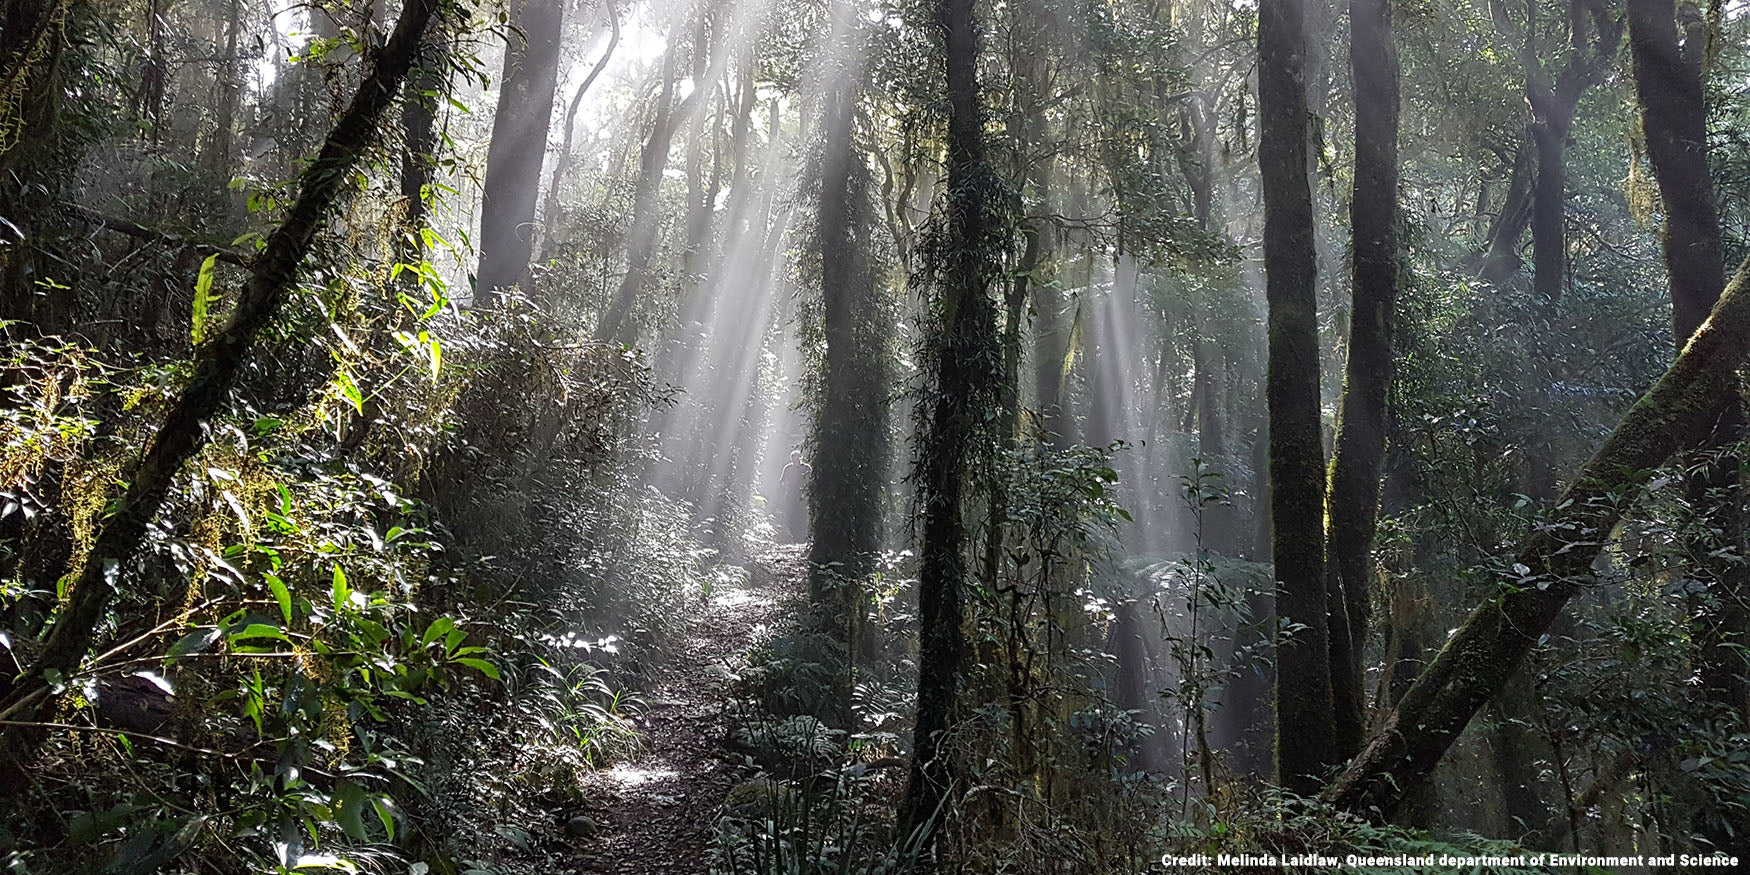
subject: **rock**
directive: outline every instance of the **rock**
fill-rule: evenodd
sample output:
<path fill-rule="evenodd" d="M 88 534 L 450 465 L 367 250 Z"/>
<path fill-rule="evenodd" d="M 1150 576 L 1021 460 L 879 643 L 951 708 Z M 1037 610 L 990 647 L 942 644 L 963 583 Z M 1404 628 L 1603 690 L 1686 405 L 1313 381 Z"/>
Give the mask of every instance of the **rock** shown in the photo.
<path fill-rule="evenodd" d="M 565 826 L 566 833 L 575 838 L 587 838 L 594 837 L 599 831 L 599 826 L 595 820 L 586 815 L 578 814 L 567 819 Z"/>
<path fill-rule="evenodd" d="M 730 816 L 741 818 L 760 818 L 772 815 L 786 808 L 793 807 L 796 803 L 794 789 L 770 778 L 758 778 L 738 783 L 725 797 L 724 808 Z"/>
<path fill-rule="evenodd" d="M 175 700 L 166 681 L 142 674 L 98 681 L 96 707 L 99 724 L 111 728 L 153 734 L 167 732 L 175 716 Z"/>

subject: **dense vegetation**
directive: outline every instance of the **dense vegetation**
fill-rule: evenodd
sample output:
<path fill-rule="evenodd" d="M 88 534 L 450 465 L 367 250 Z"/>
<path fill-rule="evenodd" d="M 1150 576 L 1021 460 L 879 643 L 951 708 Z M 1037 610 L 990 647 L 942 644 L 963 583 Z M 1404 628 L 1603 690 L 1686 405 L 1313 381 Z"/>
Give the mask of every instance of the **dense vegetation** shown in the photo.
<path fill-rule="evenodd" d="M 1750 857 L 1750 554 L 1746 554 L 1744 363 L 1750 344 L 1750 8 L 1717 0 L 1003 0 L 323 0 L 0 0 L 0 863 L 10 872 L 275 872 L 1120 873 L 1208 868 L 1196 855 L 1488 856 L 1488 871 L 1539 869 L 1540 855 L 1671 856 L 1701 871 Z"/>

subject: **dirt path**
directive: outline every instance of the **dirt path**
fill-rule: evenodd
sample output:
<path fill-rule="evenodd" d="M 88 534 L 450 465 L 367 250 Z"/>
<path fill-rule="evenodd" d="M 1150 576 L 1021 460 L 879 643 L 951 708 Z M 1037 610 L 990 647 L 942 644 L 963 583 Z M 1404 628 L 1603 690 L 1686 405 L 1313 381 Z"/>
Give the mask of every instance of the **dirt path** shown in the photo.
<path fill-rule="evenodd" d="M 579 840 L 578 871 L 620 875 L 704 875 L 707 871 L 711 828 L 719 806 L 736 775 L 720 754 L 728 727 L 723 712 L 727 672 L 743 663 L 749 651 L 767 638 L 799 585 L 801 546 L 779 546 L 749 565 L 754 569 L 745 585 L 717 588 L 704 608 L 695 611 L 689 628 L 671 648 L 666 661 L 653 669 L 643 696 L 648 708 L 638 720 L 647 748 L 638 759 L 589 776 L 585 781 L 589 816 L 599 824 L 599 835 Z"/>

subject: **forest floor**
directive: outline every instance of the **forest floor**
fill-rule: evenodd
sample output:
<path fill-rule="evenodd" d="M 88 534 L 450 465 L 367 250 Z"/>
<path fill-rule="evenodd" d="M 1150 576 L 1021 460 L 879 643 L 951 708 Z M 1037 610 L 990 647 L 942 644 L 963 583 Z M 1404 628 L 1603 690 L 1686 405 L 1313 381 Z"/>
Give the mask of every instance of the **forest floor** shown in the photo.
<path fill-rule="evenodd" d="M 701 610 L 694 611 L 665 660 L 650 669 L 643 698 L 647 707 L 637 722 L 644 736 L 645 750 L 636 758 L 585 778 L 585 814 L 596 823 L 597 835 L 578 839 L 577 871 L 618 875 L 703 875 L 708 871 L 712 828 L 725 795 L 738 776 L 735 764 L 726 757 L 724 746 L 730 728 L 725 713 L 729 682 L 755 648 L 769 639 L 802 587 L 804 545 L 779 545 L 749 560 L 746 583 L 715 588 Z"/>

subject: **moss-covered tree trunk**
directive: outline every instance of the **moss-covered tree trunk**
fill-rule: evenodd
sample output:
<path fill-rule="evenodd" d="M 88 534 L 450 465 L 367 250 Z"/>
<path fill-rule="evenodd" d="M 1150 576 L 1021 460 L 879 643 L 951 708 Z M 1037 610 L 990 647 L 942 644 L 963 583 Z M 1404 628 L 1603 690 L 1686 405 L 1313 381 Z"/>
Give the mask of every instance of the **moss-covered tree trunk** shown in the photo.
<path fill-rule="evenodd" d="M 87 8 L 70 0 L 9 0 L 0 14 L 0 214 L 15 226 L 7 232 L 22 239 L 40 235 L 52 223 L 55 189 L 72 163 L 57 147 L 57 117 L 60 110 L 67 28 L 71 17 Z M 33 282 L 34 247 L 8 245 L 0 261 L 0 318 L 49 322 L 48 330 L 56 330 Z"/>
<path fill-rule="evenodd" d="M 1705 36 L 1697 27 L 1680 44 L 1675 3 L 1670 0 L 1630 0 L 1628 7 L 1630 49 L 1646 147 L 1660 191 L 1665 223 L 1662 236 L 1663 254 L 1671 285 L 1674 337 L 1680 349 L 1717 300 L 1724 280 L 1721 229 L 1709 169 L 1702 67 Z M 1737 715 L 1740 721 L 1750 721 L 1750 690 L 1745 653 L 1750 622 L 1750 566 L 1745 565 L 1738 454 L 1727 454 L 1696 473 L 1687 485 L 1688 496 L 1700 512 L 1702 527 L 1724 541 L 1698 537 L 1691 547 L 1707 591 L 1694 607 L 1693 631 L 1702 690 L 1707 699 Z M 1708 449 L 1734 444 L 1745 435 L 1742 399 L 1734 395 L 1711 430 Z"/>
<path fill-rule="evenodd" d="M 1269 468 L 1274 574 L 1280 633 L 1277 644 L 1277 766 L 1279 782 L 1295 792 L 1314 793 L 1334 761 L 1332 687 L 1323 540 L 1324 458 L 1321 430 L 1313 204 L 1308 176 L 1305 14 L 1300 0 L 1262 0 L 1259 7 L 1259 155 L 1265 214 L 1264 244 L 1268 338 L 1267 403 L 1269 414 Z"/>
<path fill-rule="evenodd" d="M 1678 450 L 1701 441 L 1737 389 L 1737 372 L 1750 345 L 1750 266 L 1747 262 L 1671 367 L 1625 416 L 1599 450 L 1578 472 L 1553 518 L 1528 538 L 1496 593 L 1470 613 L 1351 764 L 1325 791 L 1326 800 L 1354 812 L 1390 815 L 1409 789 L 1424 781 L 1478 710 L 1504 686 L 1565 604 L 1591 578 L 1593 562 L 1650 474 Z"/>
<path fill-rule="evenodd" d="M 988 289 L 997 272 L 995 228 L 987 215 L 994 179 L 983 140 L 983 111 L 977 82 L 978 45 L 975 0 L 937 0 L 933 19 L 942 42 L 949 113 L 944 241 L 937 265 L 941 286 L 931 372 L 934 384 L 928 407 L 919 483 L 923 514 L 919 575 L 920 629 L 919 674 L 913 760 L 901 813 L 901 837 L 919 850 L 928 846 L 944 810 L 955 772 L 948 753 L 940 745 L 955 713 L 959 674 L 966 651 L 962 589 L 967 573 L 965 499 L 971 480 L 968 469 L 991 437 L 979 423 L 997 401 L 1000 355 Z"/>
<path fill-rule="evenodd" d="M 1394 371 L 1392 328 L 1398 288 L 1398 66 L 1392 37 L 1390 0 L 1351 0 L 1351 51 L 1356 117 L 1356 159 L 1351 204 L 1352 258 L 1352 307 L 1348 351 L 1334 450 L 1329 471 L 1326 523 L 1327 555 L 1332 586 L 1341 596 L 1331 609 L 1345 611 L 1347 636 L 1331 635 L 1331 664 L 1337 756 L 1343 760 L 1355 755 L 1364 739 L 1365 694 L 1363 660 L 1369 622 L 1372 559 L 1385 445 L 1387 395 Z"/>
<path fill-rule="evenodd" d="M 384 115 L 399 94 L 439 0 L 409 0 L 387 44 L 376 55 L 376 62 L 314 159 L 299 176 L 298 196 L 283 222 L 269 235 L 226 327 L 197 349 L 192 377 L 175 399 L 112 514 L 104 520 L 33 665 L 0 700 L 0 719 L 29 722 L 52 709 L 58 697 L 59 681 L 73 677 L 96 639 L 96 630 L 117 590 L 128 583 L 129 567 L 140 548 L 147 527 L 163 503 L 179 470 L 207 443 L 207 425 L 227 400 L 260 332 L 276 318 L 319 229 L 328 222 L 342 193 L 350 187 L 354 172 L 380 133 Z M 15 729 L 7 733 L 7 754 L 25 762 L 42 736 L 35 731 Z"/>

